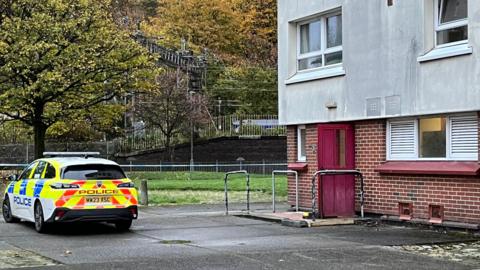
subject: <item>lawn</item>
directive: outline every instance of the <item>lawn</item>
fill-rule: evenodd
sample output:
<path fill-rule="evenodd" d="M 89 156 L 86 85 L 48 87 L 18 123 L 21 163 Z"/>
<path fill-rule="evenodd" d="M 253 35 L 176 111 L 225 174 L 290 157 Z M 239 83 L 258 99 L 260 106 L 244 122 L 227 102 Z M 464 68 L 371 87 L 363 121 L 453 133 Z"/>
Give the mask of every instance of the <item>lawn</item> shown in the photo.
<path fill-rule="evenodd" d="M 224 196 L 224 173 L 196 172 L 192 173 L 191 181 L 189 172 L 131 172 L 128 176 L 135 181 L 137 188 L 142 179 L 148 180 L 149 197 L 151 203 L 159 205 L 170 204 L 199 204 L 222 203 Z M 251 202 L 267 202 L 271 201 L 272 195 L 272 180 L 270 175 L 250 175 Z M 244 175 L 231 175 L 228 180 L 229 200 L 232 202 L 241 202 L 245 201 L 246 179 Z M 276 179 L 276 196 L 279 201 L 286 201 L 287 193 L 287 182 L 285 176 L 278 176 Z"/>

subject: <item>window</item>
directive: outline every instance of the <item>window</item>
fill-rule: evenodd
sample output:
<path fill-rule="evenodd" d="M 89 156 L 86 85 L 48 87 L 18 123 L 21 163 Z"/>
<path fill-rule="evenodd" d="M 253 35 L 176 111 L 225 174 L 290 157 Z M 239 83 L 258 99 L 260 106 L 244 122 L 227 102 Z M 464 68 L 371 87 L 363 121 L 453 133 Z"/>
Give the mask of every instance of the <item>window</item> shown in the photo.
<path fill-rule="evenodd" d="M 19 177 L 18 179 L 21 180 L 26 179 L 30 179 L 30 176 L 32 172 L 37 164 L 36 162 L 32 163 L 22 172 L 22 173 Z"/>
<path fill-rule="evenodd" d="M 56 171 L 54 167 L 53 165 L 52 167 L 52 165 L 48 163 L 47 168 L 46 167 L 44 178 L 47 179 L 52 179 L 56 177 Z"/>
<path fill-rule="evenodd" d="M 36 167 L 33 178 L 36 179 L 40 179 L 44 171 L 46 164 L 46 162 L 42 161 L 40 161 L 38 166 Z"/>
<path fill-rule="evenodd" d="M 346 134 L 345 129 L 337 129 L 336 132 L 336 153 L 338 153 L 336 159 L 336 165 L 340 168 L 345 168 L 346 166 Z"/>
<path fill-rule="evenodd" d="M 449 116 L 434 117 L 404 120 L 396 120 L 388 121 L 387 128 L 387 159 L 392 160 L 415 160 L 419 159 L 460 160 L 478 160 L 478 143 L 479 123 L 477 115 Z"/>
<path fill-rule="evenodd" d="M 436 0 L 435 11 L 436 9 L 435 19 L 436 41 L 436 46 L 455 45 L 461 43 L 465 43 L 468 39 L 468 0 Z"/>
<path fill-rule="evenodd" d="M 306 130 L 305 126 L 299 126 L 297 129 L 297 143 L 298 161 L 306 161 Z"/>
<path fill-rule="evenodd" d="M 446 117 L 438 117 L 436 118 L 427 118 L 419 119 L 419 152 L 420 158 L 446 158 Z"/>
<path fill-rule="evenodd" d="M 63 179 L 76 180 L 97 180 L 118 179 L 122 179 L 126 178 L 125 174 L 119 166 L 113 165 L 92 164 L 90 165 L 78 165 L 70 166 L 66 168 L 63 174 Z"/>
<path fill-rule="evenodd" d="M 342 16 L 340 12 L 335 12 L 304 22 L 298 23 L 298 47 L 297 68 L 299 71 L 303 71 L 342 63 L 343 56 L 342 51 Z"/>

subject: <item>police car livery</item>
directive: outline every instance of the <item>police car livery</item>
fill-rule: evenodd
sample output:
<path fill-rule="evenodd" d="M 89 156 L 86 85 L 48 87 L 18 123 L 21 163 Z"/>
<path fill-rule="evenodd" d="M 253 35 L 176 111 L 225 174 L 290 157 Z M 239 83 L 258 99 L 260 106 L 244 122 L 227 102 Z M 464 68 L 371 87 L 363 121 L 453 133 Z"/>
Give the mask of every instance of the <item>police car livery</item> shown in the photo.
<path fill-rule="evenodd" d="M 35 229 L 39 232 L 44 232 L 49 223 L 85 221 L 112 222 L 120 230 L 128 230 L 131 226 L 132 220 L 137 218 L 138 214 L 137 204 L 137 192 L 131 180 L 127 178 L 124 172 L 117 163 L 104 159 L 91 157 L 99 153 L 43 153 L 47 158 L 37 160 L 28 165 L 19 176 L 14 175 L 9 177 L 10 183 L 6 190 L 2 207 L 4 220 L 8 223 L 17 222 L 21 219 L 35 223 Z"/>

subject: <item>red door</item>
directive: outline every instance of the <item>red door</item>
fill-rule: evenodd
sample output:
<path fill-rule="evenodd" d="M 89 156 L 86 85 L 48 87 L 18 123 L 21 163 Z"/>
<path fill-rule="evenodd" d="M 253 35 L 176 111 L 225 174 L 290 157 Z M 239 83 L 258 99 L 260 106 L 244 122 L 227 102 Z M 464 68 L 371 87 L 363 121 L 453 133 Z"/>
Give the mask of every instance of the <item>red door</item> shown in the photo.
<path fill-rule="evenodd" d="M 355 158 L 354 153 L 355 149 L 354 132 L 353 126 L 349 124 L 321 124 L 318 128 L 318 166 L 319 170 L 326 169 L 346 170 L 355 169 Z M 353 175 L 331 175 L 322 177 L 322 183 L 318 191 L 319 197 L 318 206 L 324 217 L 350 217 L 355 215 L 355 179 Z"/>

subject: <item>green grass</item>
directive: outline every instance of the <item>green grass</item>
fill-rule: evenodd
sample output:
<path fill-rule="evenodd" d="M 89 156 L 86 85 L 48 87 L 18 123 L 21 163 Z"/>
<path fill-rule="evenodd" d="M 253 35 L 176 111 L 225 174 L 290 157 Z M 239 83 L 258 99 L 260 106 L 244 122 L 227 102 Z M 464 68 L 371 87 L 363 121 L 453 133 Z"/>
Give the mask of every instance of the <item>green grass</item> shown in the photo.
<path fill-rule="evenodd" d="M 139 182 L 142 178 L 148 180 L 148 186 L 149 190 L 182 190 L 205 191 L 224 191 L 224 174 L 220 173 L 206 173 L 202 172 L 193 174 L 192 180 L 189 180 L 189 172 L 165 172 L 149 173 L 135 173 L 129 174 L 130 178 L 135 181 L 136 185 L 139 186 Z M 250 188 L 252 192 L 259 192 L 266 193 L 271 195 L 272 191 L 272 180 L 270 175 L 250 175 Z M 228 182 L 228 191 L 246 191 L 246 178 L 242 175 L 230 175 Z M 276 194 L 279 196 L 287 196 L 287 182 L 286 177 L 280 176 L 276 178 Z"/>
<path fill-rule="evenodd" d="M 184 191 L 176 190 L 166 190 L 162 191 L 158 190 L 149 191 L 149 201 L 150 205 L 178 205 L 201 204 L 220 204 L 224 203 L 224 192 L 214 191 L 202 191 L 182 190 Z M 233 191 L 228 193 L 230 203 L 246 203 L 246 192 Z M 251 202 L 271 202 L 271 194 L 269 194 L 258 192 L 250 192 L 250 198 Z M 286 201 L 286 197 L 282 196 L 276 197 L 276 201 Z"/>

